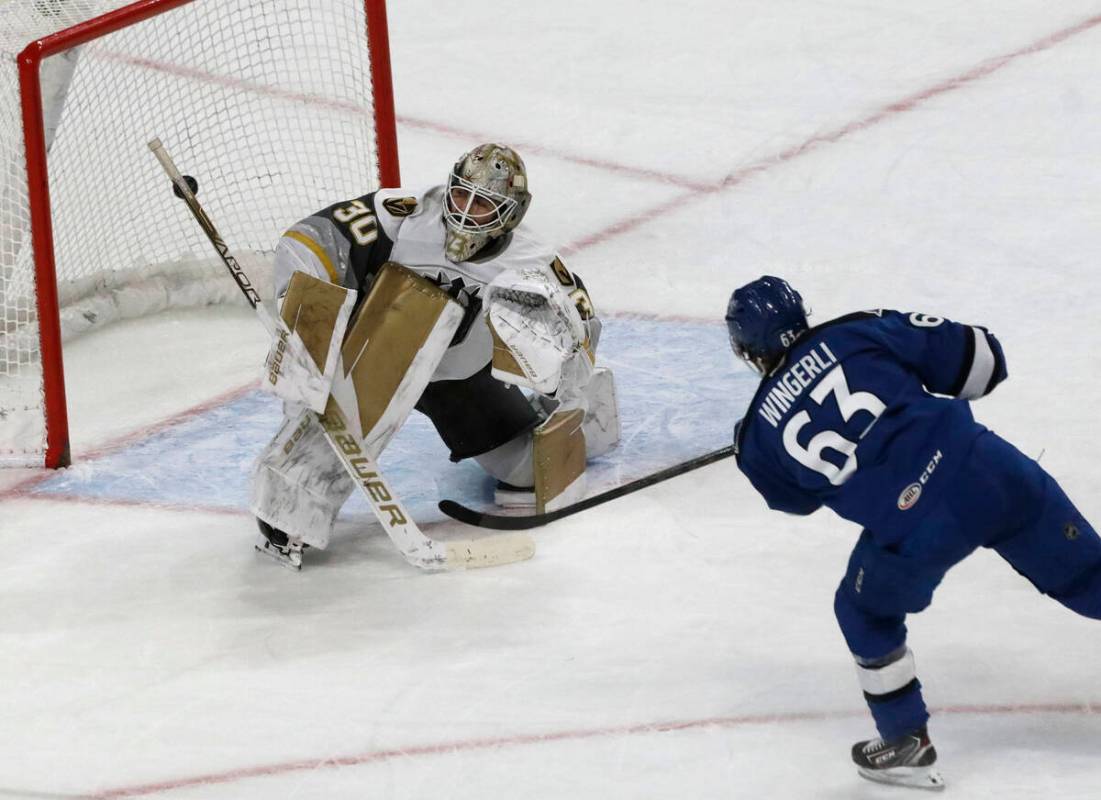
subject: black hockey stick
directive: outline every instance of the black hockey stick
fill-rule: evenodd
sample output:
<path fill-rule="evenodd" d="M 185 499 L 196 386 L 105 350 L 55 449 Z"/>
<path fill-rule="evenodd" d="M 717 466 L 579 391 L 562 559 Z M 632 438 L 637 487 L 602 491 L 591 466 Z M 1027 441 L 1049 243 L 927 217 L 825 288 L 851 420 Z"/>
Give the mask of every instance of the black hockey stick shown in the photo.
<path fill-rule="evenodd" d="M 448 516 L 464 523 L 484 528 L 503 530 L 522 530 L 538 527 L 569 516 L 734 455 L 736 447 L 732 444 L 587 498 L 554 511 L 539 514 L 516 516 L 501 515 L 476 511 L 451 500 L 443 500 L 438 503 L 439 509 Z"/>

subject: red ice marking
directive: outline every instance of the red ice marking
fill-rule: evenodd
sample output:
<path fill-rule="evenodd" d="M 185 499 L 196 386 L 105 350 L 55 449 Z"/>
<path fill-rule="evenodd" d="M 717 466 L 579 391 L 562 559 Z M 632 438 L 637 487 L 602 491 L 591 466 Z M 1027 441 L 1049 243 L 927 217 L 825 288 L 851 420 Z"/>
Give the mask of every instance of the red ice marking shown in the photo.
<path fill-rule="evenodd" d="M 690 720 L 677 720 L 608 727 L 461 740 L 380 750 L 351 755 L 298 760 L 105 790 L 87 795 L 87 800 L 108 800 L 155 795 L 181 789 L 232 783 L 254 778 L 265 778 L 306 771 L 370 765 L 400 759 L 437 756 L 568 741 L 658 734 L 712 728 L 730 729 L 752 726 L 825 721 L 865 717 L 868 711 L 861 709 L 848 711 L 799 712 L 730 716 Z M 945 715 L 1066 714 L 1101 714 L 1101 703 L 1053 704 L 1027 705 L 965 705 L 934 709 L 931 713 Z"/>
<path fill-rule="evenodd" d="M 254 82 L 175 64 L 135 57 L 112 51 L 100 50 L 95 52 L 98 58 L 165 74 L 209 84 L 355 116 L 369 116 L 373 111 L 368 105 L 327 98 L 307 93 L 293 92 Z M 512 140 L 508 143 L 525 154 L 543 155 L 583 166 L 638 179 L 679 186 L 699 191 L 709 190 L 709 184 L 670 173 L 622 164 L 604 159 L 593 158 L 530 142 Z M 406 127 L 432 132 L 474 143 L 494 140 L 500 135 L 463 129 L 423 119 L 399 115 L 396 120 Z"/>
<path fill-rule="evenodd" d="M 568 244 L 561 250 L 564 255 L 572 254 L 633 231 L 665 213 L 739 185 L 748 179 L 814 151 L 824 145 L 832 144 L 898 115 L 913 110 L 927 101 L 962 88 L 994 73 L 1022 57 L 1046 50 L 1101 24 L 1101 13 L 1048 35 L 1030 44 L 1005 54 L 988 59 L 964 72 L 890 103 L 863 117 L 826 132 L 812 136 L 802 142 L 733 171 L 716 184 L 702 186 L 691 192 L 663 202 Z"/>
<path fill-rule="evenodd" d="M 586 157 L 555 148 L 517 140 L 509 139 L 507 143 L 525 155 L 544 155 L 568 162 L 634 178 L 679 186 L 699 191 L 709 191 L 710 184 L 670 173 L 620 164 L 609 160 Z M 499 135 L 483 132 L 466 130 L 430 121 L 399 115 L 397 120 L 404 126 L 438 133 L 474 142 L 495 140 Z"/>
<path fill-rule="evenodd" d="M 67 493 L 22 494 L 19 499 L 40 501 L 54 503 L 64 503 L 96 506 L 138 508 L 151 510 L 190 513 L 202 513 L 251 517 L 250 513 L 243 509 L 197 504 L 180 504 L 155 501 L 97 497 Z"/>
<path fill-rule="evenodd" d="M 255 380 L 245 385 L 226 391 L 192 407 L 147 426 L 138 429 L 112 439 L 88 451 L 78 452 L 79 460 L 93 460 L 125 448 L 194 417 L 199 416 L 221 406 L 235 401 L 255 390 L 258 384 Z M 35 487 L 48 480 L 56 474 L 53 470 L 44 469 L 0 493 L 0 501 L 17 497 L 35 497 L 29 494 Z M 156 505 L 151 503 L 138 503 L 135 505 Z M 93 502 L 89 499 L 73 497 L 88 502 Z M 53 496 L 49 499 L 58 499 L 62 496 Z"/>
<path fill-rule="evenodd" d="M 566 255 L 576 253 L 637 229 L 667 212 L 739 185 L 748 179 L 901 114 L 913 110 L 929 100 L 964 87 L 990 75 L 1022 57 L 1049 49 L 1101 23 L 1100 13 L 1008 53 L 985 60 L 971 69 L 888 104 L 867 115 L 829 131 L 814 135 L 797 144 L 732 171 L 717 183 L 704 183 L 686 177 L 584 156 L 528 142 L 515 142 L 517 148 L 604 171 L 686 188 L 688 192 L 639 212 L 567 244 L 561 251 Z M 188 79 L 358 116 L 370 115 L 370 108 L 361 104 L 283 90 L 258 83 L 173 64 L 98 49 L 98 57 Z M 400 115 L 397 120 L 403 125 L 468 140 L 484 140 L 496 138 L 483 132 L 465 130 L 435 122 Z"/>

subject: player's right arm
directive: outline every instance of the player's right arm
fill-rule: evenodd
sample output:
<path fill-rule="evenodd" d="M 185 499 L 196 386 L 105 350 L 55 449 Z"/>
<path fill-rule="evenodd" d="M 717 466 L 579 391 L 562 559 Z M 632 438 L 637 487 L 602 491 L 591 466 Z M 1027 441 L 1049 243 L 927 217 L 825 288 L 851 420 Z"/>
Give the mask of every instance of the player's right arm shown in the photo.
<path fill-rule="evenodd" d="M 769 456 L 767 452 L 751 439 L 750 420 L 744 418 L 735 425 L 734 439 L 737 465 L 755 489 L 764 499 L 770 509 L 802 516 L 811 514 L 822 506 L 822 501 L 805 490 L 783 479 L 778 471 L 757 462 L 766 460 Z"/>
<path fill-rule="evenodd" d="M 881 329 L 892 352 L 915 371 L 930 392 L 973 401 L 988 394 L 1008 376 L 1004 353 L 1000 342 L 984 327 L 961 324 L 944 318 L 918 313 L 883 311 L 881 315 Z"/>

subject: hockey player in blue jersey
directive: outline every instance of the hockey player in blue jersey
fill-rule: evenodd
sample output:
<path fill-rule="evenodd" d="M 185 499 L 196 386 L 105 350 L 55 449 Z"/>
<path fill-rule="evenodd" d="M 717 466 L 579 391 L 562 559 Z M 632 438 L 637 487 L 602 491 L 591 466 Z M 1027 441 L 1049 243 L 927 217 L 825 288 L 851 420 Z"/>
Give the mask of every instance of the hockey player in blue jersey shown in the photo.
<path fill-rule="evenodd" d="M 935 789 L 944 787 L 927 730 L 928 715 L 906 639 L 905 615 L 926 609 L 946 571 L 980 546 L 993 549 L 1043 593 L 1084 616 L 1101 619 L 1101 539 L 1056 483 L 1037 463 L 973 419 L 969 402 L 989 393 L 1008 376 L 1002 346 L 988 330 L 928 315 L 884 310 L 855 313 L 809 328 L 801 295 L 780 278 L 765 276 L 734 291 L 725 316 L 734 352 L 762 376 L 762 383 L 735 431 L 738 466 L 772 509 L 806 516 L 824 505 L 863 528 L 835 597 L 835 613 L 857 667 L 860 682 L 880 737 L 855 744 L 851 753 L 861 775 L 872 780 Z"/>

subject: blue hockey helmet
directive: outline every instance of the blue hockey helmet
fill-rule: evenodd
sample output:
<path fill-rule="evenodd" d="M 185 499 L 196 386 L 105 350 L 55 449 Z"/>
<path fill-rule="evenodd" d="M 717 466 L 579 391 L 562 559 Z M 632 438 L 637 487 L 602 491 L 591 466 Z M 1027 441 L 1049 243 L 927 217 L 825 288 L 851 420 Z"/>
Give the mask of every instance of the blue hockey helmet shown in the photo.
<path fill-rule="evenodd" d="M 773 369 L 782 356 L 808 327 L 807 312 L 800 294 L 781 278 L 770 276 L 763 276 L 733 291 L 725 317 L 732 348 L 735 353 L 760 374 L 764 375 Z"/>

